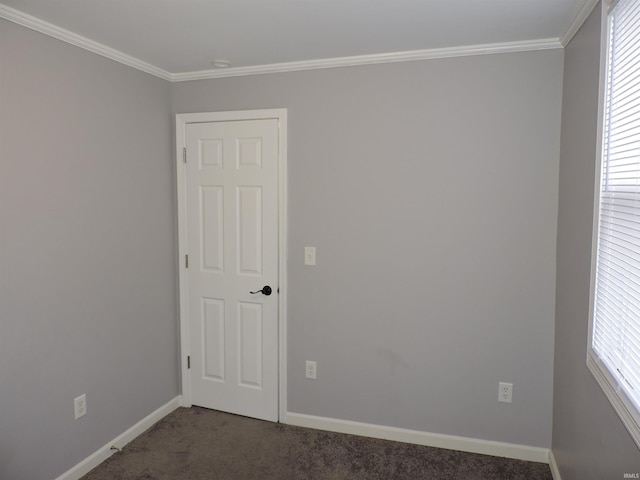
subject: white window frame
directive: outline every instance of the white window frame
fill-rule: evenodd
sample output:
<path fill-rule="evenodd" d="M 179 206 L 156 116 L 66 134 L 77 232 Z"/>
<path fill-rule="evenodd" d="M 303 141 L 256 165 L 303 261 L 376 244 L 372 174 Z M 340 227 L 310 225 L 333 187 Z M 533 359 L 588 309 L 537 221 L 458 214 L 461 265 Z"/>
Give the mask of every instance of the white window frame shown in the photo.
<path fill-rule="evenodd" d="M 590 303 L 589 316 L 589 334 L 587 348 L 587 366 L 604 392 L 606 396 L 638 447 L 640 448 L 640 411 L 625 392 L 625 388 L 620 381 L 610 370 L 593 348 L 594 311 L 595 299 L 595 285 L 599 231 L 599 219 L 604 128 L 604 122 L 605 114 L 604 110 L 607 80 L 610 30 L 609 13 L 618 0 L 602 0 L 602 11 L 600 79 L 597 150 L 595 184 L 593 233 L 592 244 Z"/>

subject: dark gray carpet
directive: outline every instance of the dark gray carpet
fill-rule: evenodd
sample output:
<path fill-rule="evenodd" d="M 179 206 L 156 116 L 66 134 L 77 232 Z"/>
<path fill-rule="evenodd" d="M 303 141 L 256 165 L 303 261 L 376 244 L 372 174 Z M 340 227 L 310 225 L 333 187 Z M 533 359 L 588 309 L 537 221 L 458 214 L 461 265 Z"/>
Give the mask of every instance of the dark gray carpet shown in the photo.
<path fill-rule="evenodd" d="M 256 420 L 201 408 L 177 409 L 80 480 L 345 480 L 408 480 L 419 479 L 442 480 L 553 480 L 548 465 L 414 445 L 296 427 Z"/>

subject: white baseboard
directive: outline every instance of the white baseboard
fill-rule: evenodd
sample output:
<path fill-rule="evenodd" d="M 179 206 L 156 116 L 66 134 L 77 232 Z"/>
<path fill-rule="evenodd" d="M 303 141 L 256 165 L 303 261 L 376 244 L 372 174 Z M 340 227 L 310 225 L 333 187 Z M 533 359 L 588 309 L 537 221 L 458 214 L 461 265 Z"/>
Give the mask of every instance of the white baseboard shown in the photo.
<path fill-rule="evenodd" d="M 337 419 L 287 412 L 283 422 L 291 425 L 357 435 L 434 447 L 495 456 L 544 463 L 549 463 L 550 455 L 550 449 L 522 445 L 499 442 L 419 431 Z"/>
<path fill-rule="evenodd" d="M 557 463 L 556 464 L 555 458 L 553 454 L 553 451 L 549 451 L 549 464 L 553 479 L 556 480 L 561 480 L 561 478 Z"/>
<path fill-rule="evenodd" d="M 181 402 L 180 396 L 178 396 L 156 410 L 104 446 L 60 476 L 55 480 L 77 480 L 97 466 L 112 455 L 115 451 L 110 447 L 114 446 L 120 449 L 148 429 L 154 424 L 179 407 Z"/>

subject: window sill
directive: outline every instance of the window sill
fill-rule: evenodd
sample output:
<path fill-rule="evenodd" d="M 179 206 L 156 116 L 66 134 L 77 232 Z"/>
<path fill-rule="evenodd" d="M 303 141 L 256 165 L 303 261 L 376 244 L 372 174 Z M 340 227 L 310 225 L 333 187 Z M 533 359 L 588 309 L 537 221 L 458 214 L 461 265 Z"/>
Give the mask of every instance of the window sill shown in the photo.
<path fill-rule="evenodd" d="M 620 388 L 616 380 L 598 358 L 597 354 L 589 349 L 587 357 L 587 366 L 606 396 L 636 444 L 640 449 L 640 414 L 635 407 Z"/>

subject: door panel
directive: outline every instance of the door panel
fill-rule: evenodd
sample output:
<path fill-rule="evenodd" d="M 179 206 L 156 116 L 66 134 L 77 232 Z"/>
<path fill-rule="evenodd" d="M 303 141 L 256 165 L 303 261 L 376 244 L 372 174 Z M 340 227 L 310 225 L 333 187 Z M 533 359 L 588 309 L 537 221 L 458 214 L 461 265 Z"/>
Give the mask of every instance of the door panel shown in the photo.
<path fill-rule="evenodd" d="M 202 236 L 201 243 L 203 250 L 202 258 L 203 262 L 202 269 L 222 273 L 224 269 L 224 221 L 223 223 L 224 213 L 223 189 L 219 187 L 201 187 L 201 232 Z"/>
<path fill-rule="evenodd" d="M 189 339 L 191 355 L 191 396 L 193 404 L 253 417 L 275 421 L 278 417 L 278 173 L 278 119 L 236 121 L 187 124 L 185 129 L 187 154 L 186 189 L 187 245 L 190 265 L 188 269 Z M 273 289 L 273 294 L 251 293 L 261 290 L 267 284 Z"/>
<path fill-rule="evenodd" d="M 202 305 L 203 309 L 202 318 L 202 340 L 207 348 L 202 348 L 205 353 L 203 374 L 206 378 L 219 381 L 225 381 L 225 329 L 224 302 L 220 300 L 202 298 Z"/>
<path fill-rule="evenodd" d="M 254 187 L 246 186 L 244 187 L 239 187 L 237 198 L 238 210 L 237 219 L 239 228 L 237 238 L 237 247 L 239 254 L 239 275 L 249 275 L 260 276 L 262 272 L 262 187 Z"/>
<path fill-rule="evenodd" d="M 263 323 L 262 318 L 263 314 L 261 305 L 252 304 L 241 302 L 238 304 L 239 310 L 238 318 L 239 338 L 239 381 L 243 386 L 262 387 L 262 374 L 261 347 L 262 329 Z"/>

